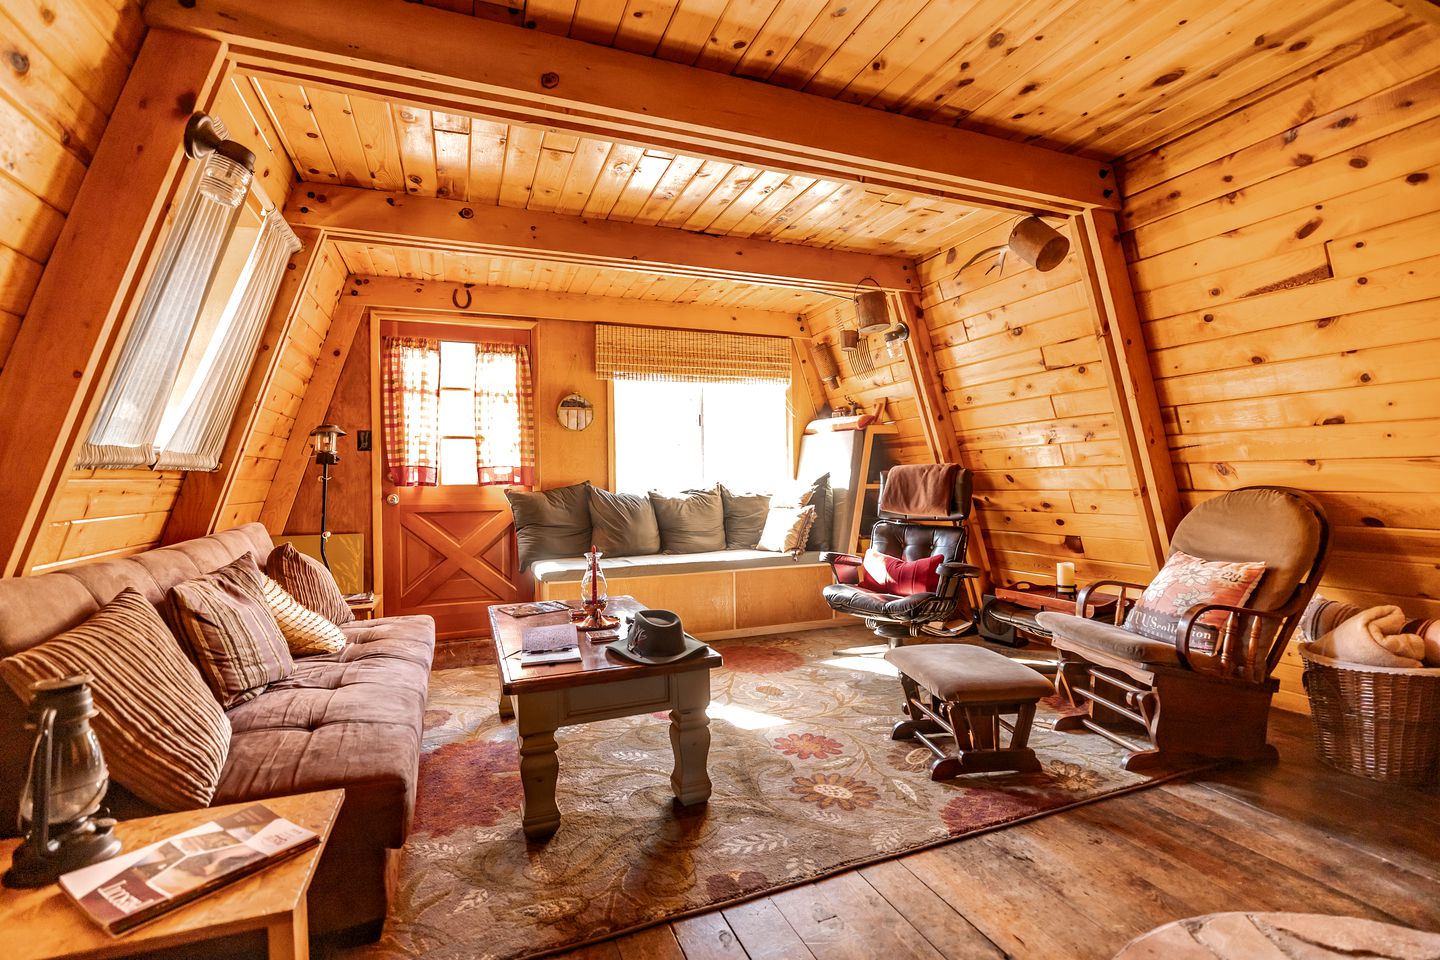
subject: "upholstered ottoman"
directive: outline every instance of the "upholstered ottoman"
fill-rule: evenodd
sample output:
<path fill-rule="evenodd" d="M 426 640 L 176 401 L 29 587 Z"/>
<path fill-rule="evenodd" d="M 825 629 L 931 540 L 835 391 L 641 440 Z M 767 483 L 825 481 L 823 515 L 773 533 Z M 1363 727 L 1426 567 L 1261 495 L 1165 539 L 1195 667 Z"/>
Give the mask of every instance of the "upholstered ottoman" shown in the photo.
<path fill-rule="evenodd" d="M 1041 674 L 994 651 L 968 644 L 927 644 L 891 648 L 884 657 L 900 671 L 907 718 L 893 727 L 892 740 L 918 740 L 936 756 L 930 767 L 930 779 L 938 781 L 969 773 L 1002 771 L 1037 772 L 1041 764 L 1027 745 L 1038 699 L 1054 692 L 1051 682 Z M 941 735 L 955 740 L 956 753 L 947 753 L 934 740 Z M 1001 727 L 1011 731 L 1009 746 L 1002 746 Z"/>

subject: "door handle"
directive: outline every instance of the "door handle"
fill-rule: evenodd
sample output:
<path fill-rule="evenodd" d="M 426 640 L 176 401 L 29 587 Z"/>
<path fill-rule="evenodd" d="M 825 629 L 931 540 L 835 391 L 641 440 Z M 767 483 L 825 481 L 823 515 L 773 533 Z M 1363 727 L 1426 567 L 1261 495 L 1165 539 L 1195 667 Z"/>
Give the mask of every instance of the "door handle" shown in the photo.
<path fill-rule="evenodd" d="M 391 506 L 399 505 L 400 499 L 398 494 L 392 493 L 385 497 L 385 503 Z"/>

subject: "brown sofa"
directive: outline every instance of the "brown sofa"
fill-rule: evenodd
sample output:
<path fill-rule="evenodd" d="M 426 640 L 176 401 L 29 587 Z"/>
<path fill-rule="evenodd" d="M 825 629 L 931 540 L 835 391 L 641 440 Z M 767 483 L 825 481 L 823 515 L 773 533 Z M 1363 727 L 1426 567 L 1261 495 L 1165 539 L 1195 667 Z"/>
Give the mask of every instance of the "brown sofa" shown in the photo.
<path fill-rule="evenodd" d="M 351 642 L 340 654 L 297 658 L 295 674 L 229 712 L 233 739 L 214 801 L 216 805 L 337 787 L 346 789 L 346 799 L 309 891 L 310 928 L 318 933 L 346 929 L 358 934 L 377 934 L 386 911 L 386 864 L 407 834 L 414 802 L 422 726 L 436 630 L 430 617 L 396 617 L 347 624 L 342 628 Z M 0 581 L 0 656 L 27 649 L 81 623 L 128 585 L 158 604 L 173 584 L 215 570 L 249 551 L 263 564 L 274 546 L 263 525 L 250 525 L 119 560 L 80 566 L 42 575 Z M 17 803 L 32 735 L 23 729 L 24 710 L 18 698 L 0 682 L 0 836 L 15 835 Z M 107 800 L 114 814 L 123 818 L 153 813 L 113 783 Z"/>

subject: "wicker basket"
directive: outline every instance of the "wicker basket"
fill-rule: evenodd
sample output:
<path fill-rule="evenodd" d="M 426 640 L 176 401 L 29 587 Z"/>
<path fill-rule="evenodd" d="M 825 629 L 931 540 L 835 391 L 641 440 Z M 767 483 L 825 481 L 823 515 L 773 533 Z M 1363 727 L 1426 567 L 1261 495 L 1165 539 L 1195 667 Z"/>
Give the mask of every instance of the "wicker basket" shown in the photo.
<path fill-rule="evenodd" d="M 1306 642 L 1298 647 L 1305 664 L 1304 683 L 1310 698 L 1318 759 L 1341 771 L 1380 781 L 1405 784 L 1430 784 L 1440 778 L 1440 668 L 1415 669 L 1367 666 L 1339 661 L 1314 653 Z"/>

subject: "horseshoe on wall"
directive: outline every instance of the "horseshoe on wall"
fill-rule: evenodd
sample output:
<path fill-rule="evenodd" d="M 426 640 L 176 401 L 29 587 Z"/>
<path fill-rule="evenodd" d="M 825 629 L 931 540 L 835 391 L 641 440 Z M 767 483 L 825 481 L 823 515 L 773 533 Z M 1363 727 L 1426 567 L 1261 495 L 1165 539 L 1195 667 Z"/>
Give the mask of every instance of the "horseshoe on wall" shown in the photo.
<path fill-rule="evenodd" d="M 473 301 L 473 294 L 468 288 L 463 291 L 465 295 L 465 300 L 461 304 L 459 296 L 461 290 L 453 290 L 451 299 L 455 307 L 461 310 L 468 309 L 471 305 Z"/>

